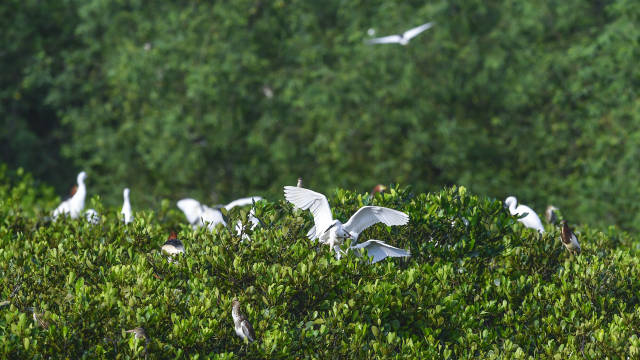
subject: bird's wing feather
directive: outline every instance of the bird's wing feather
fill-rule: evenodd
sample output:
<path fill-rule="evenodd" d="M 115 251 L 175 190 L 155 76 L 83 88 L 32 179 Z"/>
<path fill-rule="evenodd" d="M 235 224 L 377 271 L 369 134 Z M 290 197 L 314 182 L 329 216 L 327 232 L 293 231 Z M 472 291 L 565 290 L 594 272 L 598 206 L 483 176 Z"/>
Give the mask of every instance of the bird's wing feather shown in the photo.
<path fill-rule="evenodd" d="M 519 205 L 516 209 L 516 215 L 520 216 L 526 213 L 528 214 L 519 220 L 527 227 L 535 229 L 544 234 L 544 228 L 541 221 L 539 217 L 535 211 L 529 207 L 525 205 Z"/>
<path fill-rule="evenodd" d="M 307 235 L 308 239 L 312 240 L 317 239 L 316 229 L 314 225 L 308 232 Z"/>
<path fill-rule="evenodd" d="M 434 23 L 431 22 L 424 24 L 406 31 L 406 32 L 403 33 L 403 37 L 407 40 L 409 40 L 416 36 L 422 32 L 432 27 Z"/>
<path fill-rule="evenodd" d="M 410 256 L 410 251 L 391 246 L 379 240 L 368 240 L 368 241 L 352 246 L 351 245 L 351 249 L 355 249 L 366 250 L 369 257 L 373 257 L 370 263 L 375 263 L 384 259 L 387 257 L 406 257 Z"/>
<path fill-rule="evenodd" d="M 401 35 L 391 35 L 389 36 L 382 37 L 378 38 L 375 38 L 367 40 L 368 45 L 369 44 L 381 44 L 396 43 L 400 43 L 401 39 Z"/>
<path fill-rule="evenodd" d="M 321 232 L 325 230 L 331 225 L 333 220 L 330 207 L 327 199 L 324 195 L 305 188 L 301 188 L 292 186 L 284 186 L 285 199 L 302 210 L 310 210 L 314 218 L 315 228 L 320 230 Z"/>
<path fill-rule="evenodd" d="M 204 210 L 201 214 L 201 218 L 202 224 L 208 225 L 209 229 L 211 229 L 220 223 L 227 225 L 222 214 L 219 210 L 207 207 L 208 206 L 203 206 Z"/>
<path fill-rule="evenodd" d="M 224 206 L 224 208 L 228 211 L 237 206 L 244 206 L 253 204 L 255 202 L 262 200 L 262 198 L 258 196 L 253 196 L 255 197 L 249 197 L 237 199 Z"/>
<path fill-rule="evenodd" d="M 243 332 L 251 342 L 254 341 L 255 341 L 255 334 L 251 324 L 250 324 L 248 320 L 243 320 L 241 323 L 241 325 Z"/>
<path fill-rule="evenodd" d="M 396 225 L 404 225 L 409 221 L 409 216 L 402 212 L 388 208 L 376 206 L 364 206 L 355 213 L 344 226 L 345 230 L 351 233 L 359 234 L 365 229 L 379 222 L 381 222 L 389 226 Z"/>
<path fill-rule="evenodd" d="M 193 199 L 188 198 L 186 199 L 182 199 L 177 202 L 177 205 L 180 210 L 182 210 L 190 224 L 195 224 L 200 220 L 203 211 L 201 205 L 198 201 Z"/>

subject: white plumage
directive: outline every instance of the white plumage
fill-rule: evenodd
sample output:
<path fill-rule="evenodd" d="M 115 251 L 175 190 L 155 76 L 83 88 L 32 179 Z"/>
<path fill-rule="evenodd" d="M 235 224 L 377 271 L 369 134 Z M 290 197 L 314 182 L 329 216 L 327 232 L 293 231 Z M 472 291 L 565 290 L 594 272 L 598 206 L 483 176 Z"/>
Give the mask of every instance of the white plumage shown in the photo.
<path fill-rule="evenodd" d="M 260 221 L 255 217 L 255 210 L 256 209 L 252 208 L 249 213 L 249 214 L 248 218 L 251 223 L 251 225 L 250 229 L 253 230 L 258 226 Z M 245 240 L 250 240 L 249 236 L 245 233 L 243 233 L 243 225 L 241 220 L 238 220 L 235 227 L 237 235 L 242 235 L 242 239 Z"/>
<path fill-rule="evenodd" d="M 88 222 L 91 224 L 95 225 L 99 223 L 100 221 L 100 217 L 98 213 L 95 209 L 89 208 L 91 209 L 86 210 L 84 214 L 87 221 Z"/>
<path fill-rule="evenodd" d="M 527 215 L 524 217 L 517 220 L 521 222 L 527 227 L 538 230 L 542 234 L 544 234 L 544 228 L 538 215 L 529 207 L 525 205 L 517 205 L 517 200 L 514 196 L 510 196 L 505 199 L 505 204 L 509 209 L 510 213 L 515 216 L 521 216 L 526 213 Z"/>
<path fill-rule="evenodd" d="M 131 223 L 133 220 L 133 218 L 131 206 L 129 198 L 129 194 L 130 192 L 129 188 L 125 188 L 123 191 L 123 199 L 124 199 L 122 208 L 121 212 L 123 219 L 124 223 L 127 224 Z"/>
<path fill-rule="evenodd" d="M 304 210 L 308 210 L 313 214 L 315 226 L 306 235 L 311 239 L 319 239 L 320 242 L 328 245 L 335 251 L 335 245 L 340 245 L 345 238 L 350 238 L 355 241 L 361 232 L 365 229 L 379 222 L 381 222 L 389 226 L 396 225 L 405 225 L 409 219 L 408 215 L 399 211 L 387 208 L 375 206 L 366 206 L 361 208 L 351 217 L 347 223 L 343 224 L 338 220 L 333 218 L 329 204 L 327 199 L 324 195 L 302 187 L 284 186 L 285 199 L 297 207 Z"/>
<path fill-rule="evenodd" d="M 81 215 L 84 208 L 85 199 L 86 195 L 86 187 L 84 181 L 86 177 L 86 173 L 83 171 L 77 175 L 77 189 L 71 198 L 64 201 L 54 210 L 52 215 L 54 220 L 60 215 L 69 215 L 72 219 L 76 219 Z"/>
<path fill-rule="evenodd" d="M 177 201 L 177 206 L 182 210 L 190 224 L 195 228 L 206 226 L 211 231 L 216 225 L 221 224 L 226 225 L 222 212 L 218 209 L 223 208 L 228 211 L 237 206 L 243 206 L 252 204 L 257 201 L 262 200 L 261 197 L 256 196 L 254 197 L 242 198 L 233 201 L 226 205 L 219 205 L 214 208 L 212 208 L 202 204 L 196 200 L 188 198 Z"/>
<path fill-rule="evenodd" d="M 403 45 L 407 45 L 411 39 L 415 37 L 433 26 L 433 22 L 429 22 L 419 26 L 406 31 L 402 34 L 397 35 L 393 35 L 367 40 L 367 44 L 384 44 L 397 43 Z"/>
<path fill-rule="evenodd" d="M 362 256 L 364 249 L 369 257 L 373 257 L 370 261 L 371 264 L 378 262 L 388 257 L 407 257 L 411 256 L 410 251 L 391 246 L 379 240 L 369 240 L 364 242 L 350 247 L 351 250 L 356 250 L 355 252 L 358 256 Z"/>

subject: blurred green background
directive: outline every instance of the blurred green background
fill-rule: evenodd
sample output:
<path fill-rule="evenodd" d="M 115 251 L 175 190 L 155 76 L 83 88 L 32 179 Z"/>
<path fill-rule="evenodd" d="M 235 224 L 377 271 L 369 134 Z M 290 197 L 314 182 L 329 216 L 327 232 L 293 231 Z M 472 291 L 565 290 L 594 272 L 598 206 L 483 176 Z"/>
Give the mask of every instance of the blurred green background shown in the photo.
<path fill-rule="evenodd" d="M 502 199 L 510 194 L 542 213 L 547 204 L 559 206 L 570 221 L 601 226 L 613 224 L 628 230 L 639 230 L 640 124 L 640 2 L 633 0 L 609 1 L 515 1 L 511 0 L 419 1 L 267 1 L 263 0 L 146 2 L 142 1 L 56 0 L 6 0 L 0 3 L 0 160 L 11 168 L 24 167 L 42 182 L 53 185 L 60 196 L 67 193 L 80 169 L 88 171 L 88 196 L 100 194 L 107 204 L 121 204 L 122 187 L 131 187 L 133 207 L 157 207 L 160 198 L 194 197 L 210 204 L 250 195 L 281 196 L 281 188 L 302 176 L 307 187 L 326 192 L 338 186 L 367 192 L 376 183 L 411 185 L 415 191 L 440 190 L 444 185 L 461 184 L 476 193 Z M 407 45 L 365 45 L 369 28 L 379 36 L 399 33 L 430 20 L 437 24 Z"/>

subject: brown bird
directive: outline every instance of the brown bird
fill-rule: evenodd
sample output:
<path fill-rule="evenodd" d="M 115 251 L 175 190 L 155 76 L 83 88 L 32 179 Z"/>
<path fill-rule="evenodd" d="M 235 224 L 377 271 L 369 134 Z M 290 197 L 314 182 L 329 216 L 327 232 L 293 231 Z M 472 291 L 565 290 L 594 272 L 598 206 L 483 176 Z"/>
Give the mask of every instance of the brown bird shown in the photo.
<path fill-rule="evenodd" d="M 234 322 L 234 326 L 236 334 L 243 339 L 247 339 L 250 343 L 251 342 L 255 341 L 255 334 L 253 329 L 251 325 L 244 314 L 240 311 L 240 302 L 234 297 L 232 304 L 232 317 Z"/>
<path fill-rule="evenodd" d="M 378 184 L 372 189 L 370 197 L 374 197 L 376 193 L 381 193 L 387 190 L 387 187 L 381 184 Z"/>
<path fill-rule="evenodd" d="M 297 183 L 296 187 L 297 186 L 298 187 L 302 187 L 302 177 L 299 177 Z"/>
<path fill-rule="evenodd" d="M 38 313 L 34 307 L 30 307 L 26 309 L 32 312 L 33 319 L 39 327 L 47 329 L 50 325 L 49 322 L 44 319 L 44 313 Z"/>
<path fill-rule="evenodd" d="M 133 333 L 136 339 L 144 339 L 147 343 L 149 340 L 149 338 L 146 333 L 143 327 L 137 327 L 136 328 L 124 331 L 127 333 Z"/>
<path fill-rule="evenodd" d="M 559 209 L 553 205 L 549 205 L 546 210 L 545 212 L 545 216 L 548 223 L 552 224 L 556 224 L 558 220 L 557 212 Z"/>
<path fill-rule="evenodd" d="M 582 251 L 579 243 L 577 237 L 569 227 L 566 220 L 562 220 L 562 224 L 561 239 L 564 246 L 568 249 L 570 253 L 574 254 L 574 253 L 578 254 Z"/>
<path fill-rule="evenodd" d="M 176 233 L 172 231 L 166 242 L 162 245 L 161 249 L 165 252 L 172 256 L 179 253 L 183 253 L 184 251 L 184 246 L 182 242 L 178 239 L 177 238 Z"/>

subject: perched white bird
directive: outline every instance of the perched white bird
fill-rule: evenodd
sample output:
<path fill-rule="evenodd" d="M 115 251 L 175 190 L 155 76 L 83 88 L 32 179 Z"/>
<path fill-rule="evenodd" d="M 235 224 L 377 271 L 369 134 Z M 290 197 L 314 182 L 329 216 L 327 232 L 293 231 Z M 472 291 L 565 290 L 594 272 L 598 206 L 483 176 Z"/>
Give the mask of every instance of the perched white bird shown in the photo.
<path fill-rule="evenodd" d="M 373 257 L 370 261 L 371 264 L 378 262 L 388 257 L 407 257 L 411 256 L 410 251 L 391 246 L 380 240 L 369 240 L 349 247 L 349 250 L 355 250 L 355 254 L 361 257 L 365 249 L 368 256 Z M 337 258 L 339 259 L 341 251 L 340 249 L 335 249 Z"/>
<path fill-rule="evenodd" d="M 582 251 L 576 235 L 569 227 L 566 220 L 562 220 L 562 224 L 561 239 L 564 246 L 568 249 L 570 253 L 574 253 L 578 254 Z"/>
<path fill-rule="evenodd" d="M 382 44 L 397 43 L 403 45 L 407 45 L 411 39 L 415 37 L 433 26 L 433 22 L 429 22 L 419 26 L 406 31 L 399 35 L 393 35 L 377 38 L 367 40 L 367 44 Z"/>
<path fill-rule="evenodd" d="M 95 209 L 90 208 L 86 210 L 84 214 L 86 219 L 90 224 L 97 225 L 100 221 L 100 217 L 98 213 Z"/>
<path fill-rule="evenodd" d="M 529 207 L 525 205 L 517 205 L 517 200 L 514 196 L 510 196 L 505 199 L 505 204 L 509 209 L 510 213 L 515 216 L 520 216 L 526 213 L 527 215 L 524 217 L 517 220 L 521 222 L 527 227 L 537 229 L 542 235 L 545 231 L 540 219 L 536 213 Z"/>
<path fill-rule="evenodd" d="M 250 343 L 256 340 L 255 333 L 252 326 L 246 317 L 240 309 L 240 302 L 234 298 L 232 302 L 232 316 L 234 323 L 234 328 L 237 335 L 243 339 L 247 339 Z"/>
<path fill-rule="evenodd" d="M 260 196 L 254 196 L 235 200 L 226 205 L 218 205 L 213 208 L 203 205 L 196 200 L 188 198 L 177 201 L 177 206 L 183 211 L 189 222 L 194 228 L 205 226 L 211 231 L 218 224 L 222 224 L 226 227 L 226 222 L 221 211 L 218 209 L 223 208 L 228 211 L 237 206 L 243 206 L 252 204 L 262 199 Z"/>
<path fill-rule="evenodd" d="M 395 225 L 405 225 L 409 219 L 408 215 L 402 212 L 387 208 L 375 206 L 365 206 L 361 208 L 351 217 L 347 223 L 343 224 L 338 220 L 333 218 L 329 204 L 327 199 L 324 195 L 305 188 L 289 186 L 284 186 L 285 199 L 302 210 L 310 210 L 314 218 L 315 225 L 307 234 L 310 240 L 317 238 L 321 243 L 329 245 L 335 252 L 335 246 L 341 244 L 345 238 L 351 238 L 354 242 L 360 233 L 367 228 L 379 222 L 383 223 L 390 226 Z"/>
<path fill-rule="evenodd" d="M 76 219 L 81 215 L 84 208 L 85 199 L 86 195 L 86 187 L 84 181 L 86 177 L 86 173 L 83 171 L 77 175 L 77 188 L 75 192 L 72 197 L 64 201 L 54 210 L 52 215 L 54 220 L 60 215 L 69 215 L 72 219 Z"/>
<path fill-rule="evenodd" d="M 121 213 L 122 214 L 124 223 L 127 224 L 131 223 L 133 221 L 133 217 L 129 197 L 130 192 L 129 188 L 125 188 L 123 191 L 123 196 L 124 200 L 122 208 Z"/>

